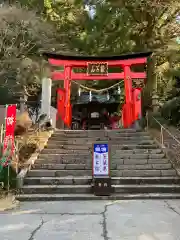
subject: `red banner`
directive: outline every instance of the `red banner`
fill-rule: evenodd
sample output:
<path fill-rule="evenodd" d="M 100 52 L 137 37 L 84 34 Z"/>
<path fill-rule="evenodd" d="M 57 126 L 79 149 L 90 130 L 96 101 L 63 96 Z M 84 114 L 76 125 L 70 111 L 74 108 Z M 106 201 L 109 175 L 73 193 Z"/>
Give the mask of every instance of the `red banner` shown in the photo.
<path fill-rule="evenodd" d="M 6 153 L 4 152 L 9 151 L 9 158 L 11 157 L 15 147 L 14 138 L 14 133 L 16 121 L 16 105 L 8 105 L 6 108 L 6 114 L 5 129 L 4 142 L 3 149 L 3 153 Z M 8 163 L 8 161 L 3 164 L 5 165 L 9 164 Z"/>

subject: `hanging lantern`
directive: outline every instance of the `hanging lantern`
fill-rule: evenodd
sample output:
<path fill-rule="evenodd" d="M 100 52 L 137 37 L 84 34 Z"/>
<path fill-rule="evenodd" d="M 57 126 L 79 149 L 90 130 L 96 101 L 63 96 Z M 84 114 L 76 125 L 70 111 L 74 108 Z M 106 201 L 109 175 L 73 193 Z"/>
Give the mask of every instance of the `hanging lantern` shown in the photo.
<path fill-rule="evenodd" d="M 92 92 L 90 90 L 89 95 L 89 100 L 91 103 L 92 99 Z"/>
<path fill-rule="evenodd" d="M 111 99 L 110 98 L 109 92 L 107 92 L 107 100 Z"/>
<path fill-rule="evenodd" d="M 79 98 L 81 95 L 81 87 L 80 89 L 79 87 L 78 92 Z"/>
<path fill-rule="evenodd" d="M 118 89 L 118 93 L 120 96 L 121 92 L 121 89 L 119 84 Z"/>

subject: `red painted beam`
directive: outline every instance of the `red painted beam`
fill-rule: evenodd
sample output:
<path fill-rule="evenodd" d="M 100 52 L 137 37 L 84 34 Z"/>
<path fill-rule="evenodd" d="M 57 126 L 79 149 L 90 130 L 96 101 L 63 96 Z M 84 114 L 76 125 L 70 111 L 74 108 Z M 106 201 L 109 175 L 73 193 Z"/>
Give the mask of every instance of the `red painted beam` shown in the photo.
<path fill-rule="evenodd" d="M 134 79 L 146 79 L 147 77 L 147 76 L 146 72 L 131 72 L 131 78 Z"/>
<path fill-rule="evenodd" d="M 48 60 L 51 65 L 58 66 L 64 66 L 79 67 L 83 67 L 87 66 L 88 61 L 76 60 L 70 60 L 52 59 L 48 59 Z M 101 61 L 102 62 L 108 62 L 108 66 L 119 66 L 132 65 L 143 64 L 147 63 L 147 58 L 138 58 L 134 59 L 122 60 L 117 60 Z M 98 61 L 90 61 L 88 62 L 95 63 L 100 62 Z"/>
<path fill-rule="evenodd" d="M 71 79 L 74 80 L 113 80 L 124 79 L 124 72 L 120 73 L 109 73 L 108 76 L 88 76 L 87 74 L 83 73 L 71 73 Z M 52 80 L 64 80 L 64 72 L 60 72 L 54 71 L 56 72 L 52 72 L 52 77 L 51 75 Z M 131 72 L 131 78 L 135 79 L 139 78 L 140 79 L 145 79 L 146 77 L 146 72 Z"/>

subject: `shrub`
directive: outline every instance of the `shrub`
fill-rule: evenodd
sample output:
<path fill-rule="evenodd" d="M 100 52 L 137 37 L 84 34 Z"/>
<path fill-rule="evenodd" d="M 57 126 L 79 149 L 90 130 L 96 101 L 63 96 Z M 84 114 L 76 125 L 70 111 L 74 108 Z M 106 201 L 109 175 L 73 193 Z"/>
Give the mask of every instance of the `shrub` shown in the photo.
<path fill-rule="evenodd" d="M 14 155 L 14 153 L 9 159 L 11 149 L 11 145 L 9 145 L 4 153 L 3 152 L 3 144 L 1 144 L 0 153 L 0 182 L 2 182 L 5 189 L 9 188 L 8 187 L 8 182 L 10 188 L 15 188 L 16 186 L 16 177 L 17 175 L 15 170 L 12 166 L 11 163 L 13 159 Z M 8 162 L 8 164 L 7 166 L 3 166 L 5 162 Z"/>

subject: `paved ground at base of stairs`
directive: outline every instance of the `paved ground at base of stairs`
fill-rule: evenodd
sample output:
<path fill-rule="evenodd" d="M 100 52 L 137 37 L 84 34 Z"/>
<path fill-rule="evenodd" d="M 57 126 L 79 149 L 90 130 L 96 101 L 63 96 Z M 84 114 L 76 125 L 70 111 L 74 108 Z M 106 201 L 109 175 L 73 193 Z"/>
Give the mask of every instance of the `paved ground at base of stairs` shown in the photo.
<path fill-rule="evenodd" d="M 180 240 L 180 200 L 159 201 L 153 200 L 147 200 L 145 201 L 108 201 L 64 202 L 31 202 L 23 203 L 16 209 L 3 212 L 0 213 L 0 239 L 7 240 L 13 240 L 17 238 L 19 240 L 80 240 L 132 240 Z"/>

